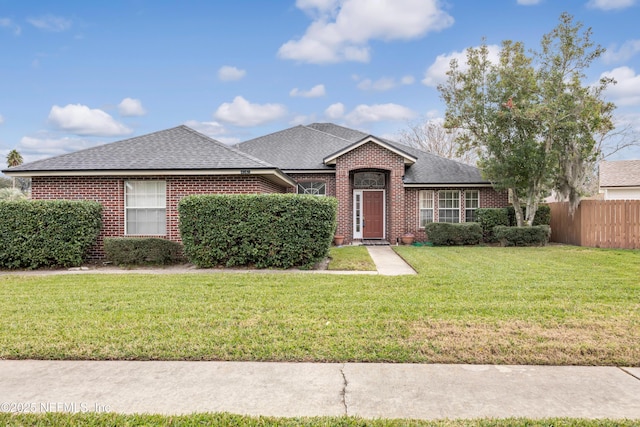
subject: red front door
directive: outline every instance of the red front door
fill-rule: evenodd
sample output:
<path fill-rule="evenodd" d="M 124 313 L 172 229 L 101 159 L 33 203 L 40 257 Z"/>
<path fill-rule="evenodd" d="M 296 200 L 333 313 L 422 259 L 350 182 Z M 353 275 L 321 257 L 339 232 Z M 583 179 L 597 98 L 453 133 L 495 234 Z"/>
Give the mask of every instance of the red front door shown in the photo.
<path fill-rule="evenodd" d="M 384 191 L 363 191 L 363 239 L 380 239 L 384 238 Z"/>

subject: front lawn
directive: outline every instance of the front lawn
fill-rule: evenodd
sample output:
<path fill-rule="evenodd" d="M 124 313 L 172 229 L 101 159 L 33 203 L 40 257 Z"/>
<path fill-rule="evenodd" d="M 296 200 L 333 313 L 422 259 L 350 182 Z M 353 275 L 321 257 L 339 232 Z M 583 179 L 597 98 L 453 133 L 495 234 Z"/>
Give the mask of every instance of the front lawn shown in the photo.
<path fill-rule="evenodd" d="M 398 247 L 396 251 L 416 268 L 418 275 L 397 277 L 330 275 L 295 273 L 225 273 L 169 275 L 104 275 L 0 276 L 0 358 L 23 359 L 228 360 L 285 361 L 465 363 L 584 365 L 640 365 L 640 251 L 619 251 L 557 246 L 538 248 L 510 248 L 476 247 L 462 248 Z"/>
<path fill-rule="evenodd" d="M 580 427 L 630 427 L 638 424 L 635 420 L 592 420 L 561 418 L 536 420 L 520 418 L 461 420 L 395 420 L 379 419 L 371 420 L 354 417 L 308 417 L 288 418 L 243 416 L 224 413 L 208 414 L 210 413 L 175 416 L 140 414 L 133 415 L 82 413 L 75 414 L 63 413 L 31 414 L 12 414 L 0 413 L 0 421 L 2 425 L 19 427 L 26 426 L 52 427 L 65 426 L 83 427 L 106 426 L 156 426 L 160 427 L 183 426 L 208 426 L 283 427 L 291 426 L 360 427 L 368 426 L 377 427 L 402 427 L 406 426 L 427 427 Z"/>
<path fill-rule="evenodd" d="M 376 267 L 365 246 L 342 246 L 338 247 L 331 247 L 329 255 L 330 260 L 328 266 L 328 270 L 349 271 L 376 271 Z"/>

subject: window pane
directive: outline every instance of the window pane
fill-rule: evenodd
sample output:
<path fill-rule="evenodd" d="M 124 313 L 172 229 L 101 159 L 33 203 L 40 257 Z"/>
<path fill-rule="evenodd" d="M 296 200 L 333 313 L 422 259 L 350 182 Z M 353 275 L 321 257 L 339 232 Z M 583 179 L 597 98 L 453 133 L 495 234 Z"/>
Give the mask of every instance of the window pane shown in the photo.
<path fill-rule="evenodd" d="M 455 223 L 459 222 L 460 214 L 459 210 L 460 206 L 459 195 L 460 197 L 459 191 L 439 191 L 439 222 L 444 222 Z"/>
<path fill-rule="evenodd" d="M 433 191 L 429 190 L 421 190 L 419 193 L 419 227 L 424 228 L 427 223 L 433 222 Z"/>
<path fill-rule="evenodd" d="M 125 207 L 126 215 L 125 234 L 132 235 L 166 235 L 166 181 L 127 181 L 125 184 Z"/>
<path fill-rule="evenodd" d="M 326 184 L 323 182 L 303 182 L 298 184 L 298 194 L 324 195 L 326 195 Z"/>
<path fill-rule="evenodd" d="M 469 190 L 465 192 L 465 222 L 475 222 L 475 211 L 479 206 L 479 191 L 475 190 Z"/>

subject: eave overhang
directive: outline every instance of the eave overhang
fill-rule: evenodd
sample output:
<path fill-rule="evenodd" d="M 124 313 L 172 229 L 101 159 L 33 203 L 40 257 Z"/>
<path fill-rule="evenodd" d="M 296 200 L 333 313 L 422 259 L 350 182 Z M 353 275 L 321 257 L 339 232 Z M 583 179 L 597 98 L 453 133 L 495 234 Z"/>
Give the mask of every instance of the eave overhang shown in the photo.
<path fill-rule="evenodd" d="M 275 184 L 287 187 L 296 187 L 296 182 L 278 168 L 247 168 L 245 169 L 172 169 L 126 170 L 44 170 L 18 171 L 4 170 L 3 173 L 9 176 L 22 177 L 38 177 L 79 176 L 194 176 L 198 175 L 213 176 L 260 176 Z"/>

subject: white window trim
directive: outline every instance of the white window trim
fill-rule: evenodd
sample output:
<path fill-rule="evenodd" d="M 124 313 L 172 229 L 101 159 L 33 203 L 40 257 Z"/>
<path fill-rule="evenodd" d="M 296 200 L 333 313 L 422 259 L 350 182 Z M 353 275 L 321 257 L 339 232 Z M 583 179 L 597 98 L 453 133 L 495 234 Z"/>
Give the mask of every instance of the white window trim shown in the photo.
<path fill-rule="evenodd" d="M 456 209 L 454 208 L 442 208 L 440 205 L 440 194 L 443 193 L 453 192 L 458 193 L 457 202 L 458 200 L 458 208 L 457 206 L 458 214 L 458 222 L 459 224 L 462 217 L 462 204 L 460 200 L 461 192 L 460 190 L 442 190 L 438 191 L 438 222 L 445 222 L 441 220 L 440 210 L 454 211 Z"/>
<path fill-rule="evenodd" d="M 480 197 L 480 190 L 464 190 L 464 201 L 465 199 L 464 208 L 465 213 L 464 211 L 465 222 L 468 222 L 467 217 L 466 211 L 469 210 L 474 210 L 474 211 L 480 208 L 481 207 L 480 202 L 481 198 Z M 468 208 L 467 205 L 467 193 L 469 193 L 470 192 L 476 192 L 478 197 L 477 196 L 478 206 L 474 208 Z"/>
<path fill-rule="evenodd" d="M 325 181 L 302 181 L 297 183 L 296 190 L 297 194 L 315 195 L 318 196 L 326 196 L 327 192 L 327 188 L 326 187 L 327 185 Z M 323 186 L 323 191 L 324 191 L 321 195 L 320 193 L 316 194 L 309 193 L 303 192 L 300 191 L 300 186 L 301 188 L 302 184 L 322 184 Z"/>
<path fill-rule="evenodd" d="M 166 236 L 167 232 L 166 228 L 167 226 L 166 215 L 167 203 L 166 205 L 167 190 L 167 186 L 166 181 L 162 180 L 124 180 L 123 185 L 123 194 L 124 198 L 123 202 L 124 208 L 124 236 Z M 127 183 L 132 182 L 158 182 L 161 181 L 165 183 L 165 205 L 156 207 L 144 207 L 150 209 L 165 209 L 165 232 L 160 234 L 151 234 L 147 233 L 143 234 L 137 234 L 129 233 L 127 227 L 128 221 L 128 215 L 127 213 L 129 209 L 144 209 L 142 208 L 127 207 Z"/>
<path fill-rule="evenodd" d="M 435 198 L 436 192 L 433 190 L 420 190 L 418 193 L 418 229 L 425 229 L 425 226 L 421 224 L 421 211 L 430 209 L 425 207 L 424 210 L 421 206 L 421 199 L 422 199 L 421 195 L 423 192 L 427 193 L 431 193 L 431 201 L 432 207 L 430 208 L 432 215 L 432 222 L 435 222 Z"/>

